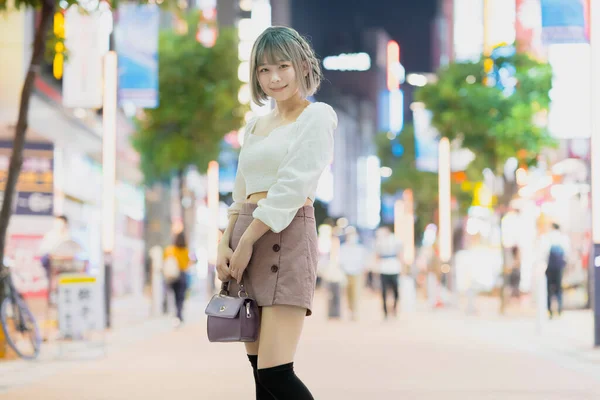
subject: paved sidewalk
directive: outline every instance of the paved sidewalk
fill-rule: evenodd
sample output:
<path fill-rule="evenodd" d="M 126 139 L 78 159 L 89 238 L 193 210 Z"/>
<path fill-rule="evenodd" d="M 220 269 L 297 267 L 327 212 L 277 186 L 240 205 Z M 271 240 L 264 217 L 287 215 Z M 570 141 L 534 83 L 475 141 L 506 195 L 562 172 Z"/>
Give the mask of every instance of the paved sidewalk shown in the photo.
<path fill-rule="evenodd" d="M 420 310 L 386 322 L 381 319 L 378 296 L 366 295 L 362 304 L 363 318 L 356 323 L 345 320 L 326 321 L 326 293 L 317 294 L 314 315 L 306 320 L 305 330 L 296 361 L 296 370 L 318 400 L 397 399 L 503 399 L 579 400 L 600 398 L 600 362 L 593 357 L 581 358 L 545 344 L 557 342 L 553 328 L 558 332 L 581 317 L 568 313 L 552 327 L 545 331 L 543 338 L 536 336 L 533 322 L 525 319 L 502 318 L 491 315 L 467 316 L 460 310 Z M 138 333 L 102 359 L 73 363 L 59 371 L 0 393 L 0 399 L 88 400 L 163 399 L 167 398 L 220 400 L 225 399 L 253 399 L 250 369 L 242 344 L 210 344 L 206 339 L 201 303 L 196 303 L 188 310 L 201 320 L 174 331 L 165 324 L 154 332 Z M 583 354 L 595 353 L 589 347 L 577 349 Z"/>
<path fill-rule="evenodd" d="M 109 331 L 94 334 L 89 342 L 63 342 L 56 340 L 51 340 L 43 343 L 40 355 L 36 361 L 27 361 L 19 359 L 0 362 L 0 393 L 14 387 L 26 385 L 71 369 L 80 365 L 101 360 L 107 355 L 122 351 L 131 345 L 163 333 L 172 331 L 174 319 L 170 316 L 151 317 L 151 304 L 149 299 L 145 297 L 115 299 L 113 303 L 113 327 Z M 190 308 L 195 309 L 203 306 L 205 300 L 198 297 L 194 297 L 188 300 Z M 203 318 L 198 312 L 190 312 L 190 322 L 197 322 Z"/>
<path fill-rule="evenodd" d="M 545 315 L 539 322 L 536 313 L 529 308 L 519 309 L 512 305 L 503 317 L 498 314 L 498 298 L 477 298 L 478 314 L 466 317 L 464 321 L 467 335 L 474 338 L 483 338 L 500 346 L 536 354 L 561 363 L 561 365 L 582 370 L 600 377 L 600 348 L 594 348 L 594 319 L 592 310 L 575 310 L 565 311 L 562 316 L 551 320 Z M 464 307 L 460 310 L 454 310 L 450 312 L 458 316 L 464 315 Z"/>

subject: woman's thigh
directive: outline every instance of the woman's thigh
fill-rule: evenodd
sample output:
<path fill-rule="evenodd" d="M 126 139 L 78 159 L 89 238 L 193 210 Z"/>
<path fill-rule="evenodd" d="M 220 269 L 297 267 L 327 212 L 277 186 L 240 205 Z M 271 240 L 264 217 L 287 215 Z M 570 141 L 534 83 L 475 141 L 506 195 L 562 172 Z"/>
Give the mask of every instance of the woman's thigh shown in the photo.
<path fill-rule="evenodd" d="M 258 348 L 258 368 L 267 368 L 289 363 L 293 361 L 302 330 L 305 317 L 306 317 L 306 309 L 300 307 L 280 305 L 263 307 L 262 312 L 260 334 L 260 340 Z"/>
<path fill-rule="evenodd" d="M 260 338 L 259 338 L 254 342 L 248 342 L 244 343 L 247 355 L 258 355 L 259 353 L 259 348 Z"/>

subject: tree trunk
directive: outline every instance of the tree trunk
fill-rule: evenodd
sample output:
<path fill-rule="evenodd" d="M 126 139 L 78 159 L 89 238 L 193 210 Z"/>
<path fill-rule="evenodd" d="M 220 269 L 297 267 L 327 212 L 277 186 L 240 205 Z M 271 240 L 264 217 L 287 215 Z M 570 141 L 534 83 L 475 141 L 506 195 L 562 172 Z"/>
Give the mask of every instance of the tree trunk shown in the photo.
<path fill-rule="evenodd" d="M 40 23 L 35 33 L 32 56 L 22 90 L 18 117 L 8 171 L 8 175 L 2 203 L 2 207 L 0 211 L 0 261 L 4 259 L 7 230 L 11 216 L 13 199 L 15 195 L 16 185 L 21 169 L 23 161 L 23 152 L 25 141 L 26 132 L 28 127 L 28 118 L 30 98 L 32 93 L 36 77 L 39 72 L 41 63 L 43 59 L 46 43 L 46 37 L 50 22 L 55 12 L 56 2 L 53 0 L 43 0 L 42 3 Z M 4 262 L 0 263 L 0 268 L 4 268 Z"/>
<path fill-rule="evenodd" d="M 188 232 L 186 224 L 186 209 L 183 204 L 185 183 L 184 182 L 185 175 L 183 169 L 177 171 L 178 180 L 179 202 L 180 209 L 181 215 L 182 229 L 187 241 L 188 237 L 187 236 Z"/>

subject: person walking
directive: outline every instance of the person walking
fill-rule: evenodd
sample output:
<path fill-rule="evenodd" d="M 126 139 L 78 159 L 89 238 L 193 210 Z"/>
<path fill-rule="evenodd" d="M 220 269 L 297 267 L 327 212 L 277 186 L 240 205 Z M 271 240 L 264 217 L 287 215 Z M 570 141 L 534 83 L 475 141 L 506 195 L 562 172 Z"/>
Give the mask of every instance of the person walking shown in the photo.
<path fill-rule="evenodd" d="M 562 282 L 563 274 L 571 250 L 569 237 L 560 231 L 560 226 L 556 223 L 552 223 L 552 230 L 542 237 L 542 256 L 546 263 L 546 269 L 545 273 L 547 281 L 547 306 L 549 317 L 552 319 L 554 315 L 552 308 L 552 298 L 556 297 L 558 305 L 558 315 L 562 315 L 563 305 L 563 299 Z"/>
<path fill-rule="evenodd" d="M 61 215 L 55 217 L 52 229 L 44 235 L 40 245 L 41 263 L 46 273 L 48 280 L 50 280 L 51 274 L 51 254 L 60 244 L 65 242 L 71 238 L 68 219 L 65 215 Z"/>
<path fill-rule="evenodd" d="M 359 242 L 359 237 L 355 228 L 351 227 L 351 229 L 347 228 L 346 239 L 340 248 L 340 265 L 346 276 L 346 290 L 347 298 L 352 320 L 357 320 L 359 315 L 359 301 L 361 296 L 363 281 L 363 275 L 366 267 L 368 254 L 367 250 L 363 244 Z"/>
<path fill-rule="evenodd" d="M 509 275 L 508 279 L 511 290 L 511 297 L 518 299 L 520 299 L 520 292 L 521 270 L 521 257 L 519 247 L 515 245 L 511 248 L 511 252 L 512 266 Z"/>
<path fill-rule="evenodd" d="M 187 288 L 187 276 L 186 274 L 190 266 L 191 260 L 190 253 L 186 241 L 184 232 L 180 232 L 175 237 L 173 245 L 167 247 L 164 252 L 164 258 L 165 268 L 168 268 L 167 264 L 171 263 L 175 264 L 179 271 L 175 278 L 167 282 L 168 285 L 173 292 L 175 299 L 177 323 L 178 327 L 183 321 L 183 311 Z"/>
<path fill-rule="evenodd" d="M 393 316 L 397 316 L 399 296 L 399 277 L 401 270 L 401 263 L 400 259 L 401 255 L 399 244 L 395 236 L 388 227 L 381 227 L 378 232 L 378 236 L 376 240 L 376 252 L 378 261 L 378 265 L 381 278 L 381 292 L 383 304 L 384 319 L 388 319 L 389 313 L 387 302 L 388 288 L 392 292 L 394 301 L 391 312 Z"/>
<path fill-rule="evenodd" d="M 56 271 L 56 265 L 53 270 L 52 261 L 52 256 L 59 246 L 67 241 L 71 240 L 71 236 L 68 218 L 64 215 L 60 215 L 55 217 L 52 229 L 45 234 L 40 244 L 39 252 L 40 254 L 40 261 L 43 268 L 45 276 L 47 280 L 47 306 L 55 305 L 57 300 L 57 281 L 58 271 Z"/>
<path fill-rule="evenodd" d="M 334 233 L 331 238 L 330 256 L 326 266 L 321 272 L 322 278 L 328 293 L 329 300 L 327 309 L 328 311 L 328 319 L 337 319 L 341 318 L 342 295 L 342 290 L 346 285 L 347 280 L 344 272 L 341 267 L 340 260 L 341 243 L 340 236 Z"/>
<path fill-rule="evenodd" d="M 274 99 L 275 107 L 270 113 L 250 120 L 246 126 L 233 191 L 233 203 L 229 209 L 229 222 L 218 248 L 217 271 L 220 281 L 229 282 L 229 293 L 238 293 L 242 280 L 247 294 L 255 300 L 260 310 L 260 325 L 259 338 L 254 342 L 244 344 L 253 371 L 257 400 L 298 400 L 313 399 L 311 392 L 294 372 L 294 360 L 305 317 L 311 315 L 318 262 L 318 241 L 313 204 L 319 179 L 326 167 L 333 160 L 333 135 L 337 125 L 337 116 L 331 106 L 319 102 L 311 103 L 306 99 L 315 93 L 321 82 L 320 64 L 308 42 L 295 30 L 285 27 L 268 27 L 257 39 L 252 48 L 250 63 L 250 86 L 253 101 L 260 105 Z"/>

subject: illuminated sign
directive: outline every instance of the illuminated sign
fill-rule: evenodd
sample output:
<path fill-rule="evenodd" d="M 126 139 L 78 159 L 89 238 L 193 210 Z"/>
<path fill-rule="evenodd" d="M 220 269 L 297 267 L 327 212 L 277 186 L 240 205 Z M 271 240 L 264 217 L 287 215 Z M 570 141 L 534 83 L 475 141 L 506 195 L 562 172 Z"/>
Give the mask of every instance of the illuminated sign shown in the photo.
<path fill-rule="evenodd" d="M 366 71 L 370 69 L 371 65 L 371 61 L 370 56 L 366 53 L 362 52 L 360 53 L 345 53 L 335 56 L 329 56 L 324 58 L 323 63 L 324 68 L 328 70 L 349 71 Z"/>
<path fill-rule="evenodd" d="M 400 84 L 404 83 L 405 79 L 405 70 L 400 61 L 400 48 L 397 42 L 393 40 L 390 40 L 387 45 L 387 86 L 389 93 L 389 101 L 388 105 L 389 109 L 389 125 L 390 131 L 397 133 L 401 131 L 403 126 L 403 95 L 400 89 Z"/>
<path fill-rule="evenodd" d="M 453 5 L 453 45 L 455 62 L 469 62 L 479 60 L 484 49 L 484 0 L 454 0 Z"/>
<path fill-rule="evenodd" d="M 404 99 L 402 91 L 400 89 L 396 89 L 390 92 L 389 101 L 390 131 L 397 133 L 402 131 L 404 122 Z"/>
<path fill-rule="evenodd" d="M 358 214 L 357 223 L 358 227 L 368 229 L 374 229 L 378 227 L 380 222 L 381 202 L 381 182 L 380 161 L 377 156 L 368 156 L 366 157 L 359 157 L 357 161 L 358 189 Z"/>
<path fill-rule="evenodd" d="M 24 159 L 21 172 L 18 177 L 16 188 L 14 212 L 18 215 L 26 215 L 49 216 L 53 214 L 54 185 L 54 147 L 52 143 L 27 142 L 22 153 Z M 10 160 L 13 144 L 9 141 L 0 141 L 0 192 L 4 192 L 6 187 Z"/>
<path fill-rule="evenodd" d="M 390 40 L 387 45 L 387 86 L 389 91 L 393 91 L 399 88 L 400 80 L 397 73 L 400 62 L 400 49 L 398 44 L 395 40 Z"/>

